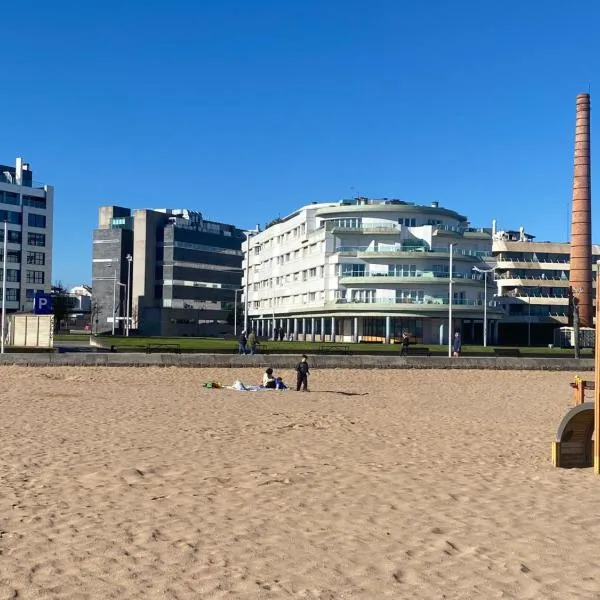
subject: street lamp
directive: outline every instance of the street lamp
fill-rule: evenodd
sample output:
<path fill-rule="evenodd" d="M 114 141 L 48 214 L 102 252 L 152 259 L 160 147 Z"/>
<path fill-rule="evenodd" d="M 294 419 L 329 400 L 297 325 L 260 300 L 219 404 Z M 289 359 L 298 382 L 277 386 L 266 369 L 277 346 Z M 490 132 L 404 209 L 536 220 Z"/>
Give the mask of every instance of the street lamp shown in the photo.
<path fill-rule="evenodd" d="M 257 226 L 255 230 L 250 230 L 244 232 L 246 236 L 246 263 L 244 288 L 244 331 L 248 333 L 248 318 L 249 296 L 249 274 L 250 252 L 250 237 L 260 232 L 258 226 Z"/>
<path fill-rule="evenodd" d="M 451 243 L 449 246 L 449 254 L 450 252 L 449 261 L 449 298 L 448 321 L 449 321 L 448 328 L 448 357 L 452 357 L 452 333 L 453 325 L 452 327 L 453 317 L 452 313 L 453 303 L 453 252 L 455 244 Z"/>
<path fill-rule="evenodd" d="M 126 287 L 126 284 L 117 281 L 117 273 L 115 269 L 115 275 L 113 279 L 113 305 L 112 328 L 112 335 L 113 337 L 115 334 L 116 308 L 116 291 L 117 285 L 119 286 Z"/>
<path fill-rule="evenodd" d="M 132 262 L 133 258 L 131 254 L 127 254 L 126 259 L 128 262 L 128 275 L 126 291 L 126 303 L 127 301 L 126 310 L 126 335 L 128 338 L 130 331 L 130 312 L 131 290 L 131 274 Z"/>
<path fill-rule="evenodd" d="M 237 300 L 238 292 L 240 292 L 244 291 L 244 288 L 234 289 L 234 336 L 238 337 L 237 336 Z"/>
<path fill-rule="evenodd" d="M 6 298 L 7 256 L 7 251 L 8 233 L 7 222 L 5 219 L 4 224 L 3 255 L 2 284 L 2 306 L 1 311 L 0 334 L 0 353 L 4 354 L 5 348 L 5 330 L 6 308 Z"/>
<path fill-rule="evenodd" d="M 488 269 L 483 269 L 479 267 L 474 266 L 472 270 L 484 275 L 484 318 L 483 341 L 483 346 L 487 347 L 487 290 L 487 277 L 488 273 L 493 273 L 496 269 L 496 267 L 492 267 Z"/>

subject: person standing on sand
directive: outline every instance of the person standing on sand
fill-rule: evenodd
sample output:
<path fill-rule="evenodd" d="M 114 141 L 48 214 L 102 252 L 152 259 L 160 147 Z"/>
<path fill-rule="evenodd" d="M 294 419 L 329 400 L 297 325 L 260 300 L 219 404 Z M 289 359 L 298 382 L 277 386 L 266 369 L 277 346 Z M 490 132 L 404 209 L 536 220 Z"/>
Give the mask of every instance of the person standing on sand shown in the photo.
<path fill-rule="evenodd" d="M 459 332 L 455 332 L 454 338 L 452 346 L 453 354 L 454 357 L 459 357 L 462 349 L 461 335 Z"/>
<path fill-rule="evenodd" d="M 301 361 L 298 364 L 296 368 L 297 374 L 297 380 L 296 391 L 300 391 L 302 386 L 302 391 L 308 391 L 307 386 L 309 371 L 309 367 L 306 355 L 302 355 Z"/>

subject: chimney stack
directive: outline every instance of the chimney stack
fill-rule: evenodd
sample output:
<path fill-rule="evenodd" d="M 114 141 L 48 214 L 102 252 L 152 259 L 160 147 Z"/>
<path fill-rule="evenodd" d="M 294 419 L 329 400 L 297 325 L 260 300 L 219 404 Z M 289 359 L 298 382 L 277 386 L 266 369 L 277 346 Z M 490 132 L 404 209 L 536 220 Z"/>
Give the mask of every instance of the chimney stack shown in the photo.
<path fill-rule="evenodd" d="M 572 208 L 572 219 L 570 249 L 570 273 L 569 277 L 570 293 L 573 300 L 573 309 L 576 304 L 579 310 L 579 322 L 581 327 L 593 327 L 592 259 L 591 248 L 591 164 L 590 141 L 590 94 L 578 94 L 576 101 L 576 119 Z"/>

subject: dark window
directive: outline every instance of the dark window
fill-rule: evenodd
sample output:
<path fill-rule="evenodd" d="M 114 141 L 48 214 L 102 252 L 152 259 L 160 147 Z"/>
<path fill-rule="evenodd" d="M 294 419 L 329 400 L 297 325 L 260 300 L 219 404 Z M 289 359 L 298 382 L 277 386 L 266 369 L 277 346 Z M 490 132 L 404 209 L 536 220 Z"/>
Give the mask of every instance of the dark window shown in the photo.
<path fill-rule="evenodd" d="M 44 271 L 38 271 L 26 270 L 26 283 L 33 283 L 44 284 Z"/>
<path fill-rule="evenodd" d="M 10 211 L 4 210 L 0 210 L 0 222 L 6 221 L 11 224 L 21 225 L 21 221 L 22 217 L 21 213 L 17 212 Z"/>
<path fill-rule="evenodd" d="M 45 265 L 45 254 L 42 252 L 27 251 L 27 264 L 32 265 Z"/>
<path fill-rule="evenodd" d="M 32 196 L 24 195 L 23 198 L 23 205 L 39 209 L 46 209 L 46 198 L 40 198 Z"/>
<path fill-rule="evenodd" d="M 16 269 L 6 269 L 6 274 L 7 282 L 19 282 L 20 280 L 20 271 Z"/>
<path fill-rule="evenodd" d="M 7 289 L 6 290 L 6 298 L 7 302 L 15 302 L 19 300 L 18 295 L 18 289 L 16 288 L 9 288 Z"/>
<path fill-rule="evenodd" d="M 46 238 L 45 234 L 33 233 L 28 233 L 28 245 L 34 246 L 45 247 L 46 243 Z"/>
<path fill-rule="evenodd" d="M 21 254 L 19 251 L 9 250 L 7 252 L 7 263 L 17 263 L 17 264 L 21 262 Z M 3 251 L 4 250 L 0 249 L 0 261 L 4 260 L 3 259 Z"/>
<path fill-rule="evenodd" d="M 0 203 L 15 205 L 20 205 L 19 197 L 18 193 L 0 191 Z"/>
<path fill-rule="evenodd" d="M 34 301 L 35 289 L 30 288 L 26 288 L 26 299 L 29 301 Z"/>
<path fill-rule="evenodd" d="M 46 216 L 32 213 L 28 213 L 28 226 L 33 227 L 46 228 Z"/>

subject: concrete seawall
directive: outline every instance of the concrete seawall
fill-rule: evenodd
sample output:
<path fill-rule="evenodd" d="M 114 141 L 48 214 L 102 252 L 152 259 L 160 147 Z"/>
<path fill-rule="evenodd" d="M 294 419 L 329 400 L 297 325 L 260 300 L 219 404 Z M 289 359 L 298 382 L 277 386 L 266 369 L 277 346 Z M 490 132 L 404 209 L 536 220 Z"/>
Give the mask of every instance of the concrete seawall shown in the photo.
<path fill-rule="evenodd" d="M 39 366 L 122 366 L 133 367 L 156 366 L 168 366 L 214 368 L 240 368 L 273 366 L 277 368 L 294 368 L 300 357 L 293 355 L 264 355 L 246 356 L 215 354 L 183 354 L 89 353 L 27 354 L 9 353 L 0 356 L 0 365 Z M 471 369 L 516 370 L 594 371 L 594 359 L 550 358 L 477 357 L 472 358 L 376 356 L 372 355 L 353 355 L 349 356 L 323 355 L 310 355 L 309 361 L 312 368 L 381 369 Z"/>

